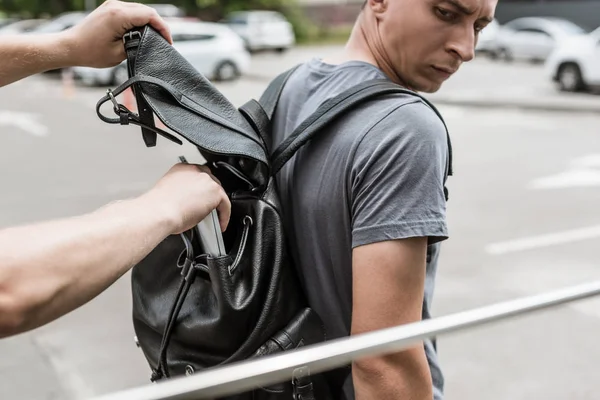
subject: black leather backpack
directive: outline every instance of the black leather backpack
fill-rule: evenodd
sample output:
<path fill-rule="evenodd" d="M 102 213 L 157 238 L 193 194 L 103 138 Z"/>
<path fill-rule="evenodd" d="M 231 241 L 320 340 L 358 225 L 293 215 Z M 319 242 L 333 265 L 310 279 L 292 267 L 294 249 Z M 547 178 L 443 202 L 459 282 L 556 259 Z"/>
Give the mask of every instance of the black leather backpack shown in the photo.
<path fill-rule="evenodd" d="M 324 126 L 345 113 L 355 104 L 386 94 L 410 92 L 388 81 L 382 80 L 367 82 L 326 102 L 274 151 L 269 148 L 271 122 L 280 93 L 293 69 L 281 75 L 272 82 L 259 101 L 251 100 L 238 110 L 203 76 L 199 73 L 150 26 L 128 32 L 124 39 L 130 79 L 100 100 L 97 106 L 98 116 L 107 123 L 140 125 L 146 146 L 156 146 L 157 134 L 181 144 L 176 136 L 154 126 L 154 114 L 171 130 L 196 146 L 228 194 L 232 204 L 232 214 L 224 239 L 227 256 L 211 257 L 200 247 L 195 230 L 167 238 L 132 270 L 133 321 L 137 338 L 151 368 L 153 380 L 194 373 L 210 367 L 284 351 L 324 341 L 326 337 L 321 320 L 306 302 L 288 251 L 274 176 L 302 145 Z M 326 374 L 308 376 L 234 396 L 227 399 L 334 399 L 350 369 L 346 368 Z M 116 101 L 115 97 L 129 87 L 133 89 L 139 112 L 135 114 Z M 110 101 L 117 118 L 108 118 L 101 113 L 100 107 Z"/>

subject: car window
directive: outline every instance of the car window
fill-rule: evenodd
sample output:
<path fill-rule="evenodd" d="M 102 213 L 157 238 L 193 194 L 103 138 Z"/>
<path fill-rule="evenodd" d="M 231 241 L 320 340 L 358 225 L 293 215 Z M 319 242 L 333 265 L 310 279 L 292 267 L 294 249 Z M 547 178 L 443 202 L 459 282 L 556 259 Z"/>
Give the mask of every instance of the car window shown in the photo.
<path fill-rule="evenodd" d="M 146 4 L 155 9 L 160 16 L 168 18 L 173 17 L 185 17 L 186 14 L 184 9 L 183 9 L 171 4 Z"/>
<path fill-rule="evenodd" d="M 520 33 L 522 32 L 531 33 L 540 34 L 550 37 L 552 36 L 547 32 L 541 29 L 535 28 L 521 28 L 523 29 L 519 29 L 516 31 Z"/>
<path fill-rule="evenodd" d="M 283 20 L 282 16 L 275 13 L 263 13 L 265 14 L 260 14 L 261 23 L 262 22 L 279 22 L 283 21 Z"/>
<path fill-rule="evenodd" d="M 247 15 L 232 15 L 228 17 L 227 16 L 226 23 L 231 24 L 241 25 L 245 25 L 248 23 L 248 19 Z"/>

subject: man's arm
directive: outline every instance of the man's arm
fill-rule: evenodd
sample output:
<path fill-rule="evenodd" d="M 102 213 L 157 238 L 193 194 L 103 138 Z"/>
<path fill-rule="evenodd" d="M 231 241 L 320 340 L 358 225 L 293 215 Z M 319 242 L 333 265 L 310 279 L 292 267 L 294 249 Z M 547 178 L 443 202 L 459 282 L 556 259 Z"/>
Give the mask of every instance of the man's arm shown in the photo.
<path fill-rule="evenodd" d="M 376 124 L 362 139 L 354 160 L 350 184 L 352 188 L 353 304 L 351 334 L 360 333 L 409 323 L 421 320 L 426 284 L 426 272 L 427 245 L 436 243 L 448 237 L 446 222 L 446 205 L 444 189 L 448 150 L 444 126 L 432 110 L 422 103 L 416 102 L 400 106 Z M 397 354 L 360 360 L 353 367 L 353 380 L 358 400 L 393 399 L 432 400 L 433 396 L 432 378 L 424 348 L 422 344 Z"/>
<path fill-rule="evenodd" d="M 222 188 L 209 174 L 199 172 L 198 166 L 178 164 L 169 171 L 152 190 L 137 198 L 114 203 L 85 216 L 27 226 L 11 228 L 0 231 L 0 338 L 30 330 L 49 322 L 75 309 L 98 295 L 144 257 L 170 234 L 180 233 L 194 226 L 214 209 L 218 210 L 223 231 L 229 219 L 230 203 Z M 209 172 L 204 166 L 201 171 Z"/>
<path fill-rule="evenodd" d="M 151 24 L 155 28 L 171 43 L 170 30 L 154 9 L 137 3 L 129 3 L 113 0 L 107 0 L 76 26 L 63 32 L 54 34 L 39 34 L 7 36 L 0 41 L 0 87 L 34 74 L 49 70 L 75 66 L 108 67 L 116 65 L 125 59 L 122 37 L 127 31 L 135 27 Z"/>
<path fill-rule="evenodd" d="M 353 250 L 353 308 L 351 333 L 356 334 L 421 321 L 426 265 L 427 238 L 412 238 L 393 241 L 381 242 L 358 247 Z M 421 344 L 402 352 L 382 357 L 366 358 L 353 363 L 353 380 L 357 400 L 396 399 L 429 400 L 433 398 L 431 376 L 423 346 Z"/>
<path fill-rule="evenodd" d="M 44 35 L 21 35 L 7 36 L 5 40 L 0 41 L 0 86 L 4 86 L 27 76 L 49 70 L 62 68 L 70 65 L 69 47 L 64 34 L 46 34 Z"/>

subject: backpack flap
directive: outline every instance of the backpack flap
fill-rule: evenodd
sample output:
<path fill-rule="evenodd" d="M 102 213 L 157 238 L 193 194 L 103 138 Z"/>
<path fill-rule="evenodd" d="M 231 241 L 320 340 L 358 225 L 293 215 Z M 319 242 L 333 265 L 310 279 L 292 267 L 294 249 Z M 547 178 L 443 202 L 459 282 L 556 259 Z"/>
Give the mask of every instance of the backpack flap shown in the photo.
<path fill-rule="evenodd" d="M 97 113 L 102 120 L 110 123 L 133 124 L 141 126 L 146 144 L 153 145 L 148 133 L 154 132 L 177 142 L 169 133 L 157 128 L 153 124 L 153 117 L 149 121 L 148 114 L 153 112 L 167 127 L 198 147 L 201 153 L 209 160 L 222 159 L 228 163 L 232 157 L 244 159 L 248 171 L 241 171 L 257 185 L 264 185 L 268 180 L 268 157 L 262 139 L 245 118 L 224 96 L 151 26 L 146 26 L 140 30 L 138 35 L 128 35 L 124 38 L 128 56 L 128 62 L 130 79 L 101 99 L 97 106 Z M 131 86 L 135 93 L 140 114 L 135 114 L 116 102 L 113 98 Z M 108 101 L 112 101 L 118 118 L 107 118 L 100 113 L 100 106 Z"/>

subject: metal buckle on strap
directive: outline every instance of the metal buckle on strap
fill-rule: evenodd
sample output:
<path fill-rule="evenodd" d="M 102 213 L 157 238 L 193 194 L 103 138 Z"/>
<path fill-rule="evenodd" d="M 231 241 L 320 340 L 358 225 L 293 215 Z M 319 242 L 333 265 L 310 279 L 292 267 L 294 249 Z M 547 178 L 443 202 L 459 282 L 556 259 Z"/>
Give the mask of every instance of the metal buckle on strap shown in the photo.
<path fill-rule="evenodd" d="M 314 399 L 314 390 L 312 382 L 310 378 L 310 369 L 307 367 L 301 367 L 294 370 L 292 378 L 293 392 L 293 399 L 296 400 L 310 399 Z"/>
<path fill-rule="evenodd" d="M 141 39 L 141 33 L 138 31 L 132 31 L 125 33 L 122 39 L 123 39 L 123 43 L 126 43 L 127 40 L 131 40 L 136 36 L 139 38 L 137 39 Z"/>
<path fill-rule="evenodd" d="M 116 100 L 114 95 L 111 89 L 107 89 L 107 94 L 110 100 L 113 104 L 113 109 L 116 114 L 119 114 L 120 109 L 120 105 Z"/>

